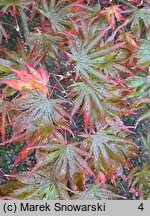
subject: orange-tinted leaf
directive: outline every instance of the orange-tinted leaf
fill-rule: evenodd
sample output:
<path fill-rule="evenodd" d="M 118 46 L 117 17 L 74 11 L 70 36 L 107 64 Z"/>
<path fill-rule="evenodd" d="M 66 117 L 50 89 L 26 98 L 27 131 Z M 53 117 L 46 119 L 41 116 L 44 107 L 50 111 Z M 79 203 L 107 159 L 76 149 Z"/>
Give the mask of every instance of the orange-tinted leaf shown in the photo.
<path fill-rule="evenodd" d="M 48 89 L 46 85 L 47 85 L 49 79 L 49 75 L 46 75 L 46 72 L 41 66 L 39 72 L 31 66 L 30 65 L 26 65 L 28 69 L 28 72 L 24 70 L 18 70 L 11 68 L 11 69 L 16 75 L 19 79 L 17 80 L 8 80 L 0 81 L 6 84 L 15 89 L 20 91 L 24 89 L 30 90 L 34 89 L 38 89 L 42 91 L 42 92 L 46 94 L 48 93 Z"/>
<path fill-rule="evenodd" d="M 116 17 L 117 21 L 121 21 L 126 19 L 123 17 L 121 13 L 122 13 L 122 8 L 121 10 L 120 5 L 111 5 L 113 6 L 108 7 L 104 10 L 100 12 L 103 16 L 105 16 L 107 21 L 112 28 L 114 28 L 115 24 L 115 19 Z"/>

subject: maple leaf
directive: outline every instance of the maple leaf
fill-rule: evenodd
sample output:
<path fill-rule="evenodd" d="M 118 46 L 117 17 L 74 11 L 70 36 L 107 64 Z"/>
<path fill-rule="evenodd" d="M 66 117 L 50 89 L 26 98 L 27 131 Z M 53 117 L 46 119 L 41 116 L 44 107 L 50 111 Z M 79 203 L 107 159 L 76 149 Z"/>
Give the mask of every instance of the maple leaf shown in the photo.
<path fill-rule="evenodd" d="M 2 80 L 1 82 L 6 84 L 11 87 L 19 91 L 23 90 L 24 89 L 28 89 L 32 90 L 33 89 L 37 89 L 41 90 L 44 94 L 47 94 L 48 92 L 47 84 L 49 80 L 49 74 L 48 76 L 42 67 L 41 65 L 39 72 L 31 66 L 30 65 L 26 65 L 28 72 L 27 72 L 23 70 L 18 70 L 11 68 L 11 69 L 19 79 L 17 81 L 16 79 L 10 80 Z"/>
<path fill-rule="evenodd" d="M 66 199 L 70 199 L 68 194 L 67 192 L 67 188 L 61 183 L 60 182 L 58 186 L 51 177 L 51 170 L 49 169 L 44 169 L 42 170 L 35 172 L 37 173 L 32 173 L 32 175 L 29 174 L 31 173 L 20 173 L 20 175 L 15 174 L 17 175 L 10 176 L 10 180 L 4 185 L 0 186 L 0 192 L 3 196 L 7 196 L 8 195 L 14 198 L 24 200 L 34 199 L 39 200 L 51 200 Z M 8 192 L 8 188 L 12 187 L 15 183 L 15 187 L 11 188 Z"/>
<path fill-rule="evenodd" d="M 4 14 L 8 12 L 9 12 L 14 16 L 16 16 L 18 13 L 17 7 L 18 8 L 28 9 L 28 6 L 34 3 L 34 1 L 32 0 L 28 1 L 30 0 L 1 0 L 0 5 L 1 8 L 2 6 L 1 11 Z"/>
<path fill-rule="evenodd" d="M 132 105 L 134 109 L 138 109 L 143 108 L 143 112 L 142 113 L 138 119 L 135 125 L 136 128 L 138 124 L 138 123 L 143 120 L 148 119 L 150 118 L 150 109 L 145 105 L 148 105 L 150 102 L 150 80 L 149 75 L 147 76 L 138 76 L 130 77 L 127 81 L 128 88 L 129 87 L 134 88 L 133 92 L 132 90 L 128 97 L 133 98 L 134 98 L 133 104 Z"/>
<path fill-rule="evenodd" d="M 108 29 L 109 31 L 110 27 L 104 27 L 100 32 L 99 30 L 95 36 L 95 31 L 91 33 L 91 32 L 93 28 L 94 22 L 91 23 L 93 24 L 88 24 L 89 26 L 85 25 L 84 21 L 80 28 L 79 34 L 73 36 L 75 37 L 71 38 L 70 37 L 69 44 L 70 52 L 67 52 L 68 57 L 70 58 L 71 62 L 75 66 L 76 78 L 80 77 L 79 76 L 79 75 L 89 81 L 89 77 L 92 76 L 96 77 L 105 81 L 108 79 L 102 74 L 100 69 L 103 64 L 103 58 L 107 57 L 108 61 L 110 57 L 110 63 L 106 63 L 111 65 L 114 61 L 114 60 L 115 59 L 111 58 L 111 54 L 113 51 L 117 51 L 119 48 L 123 46 L 124 42 L 121 42 L 114 44 L 113 38 L 114 40 L 115 35 L 119 28 L 108 38 L 104 44 L 103 40 L 103 36 L 108 34 Z M 89 36 L 87 36 L 88 34 L 89 32 Z"/>
<path fill-rule="evenodd" d="M 139 46 L 138 46 L 136 51 L 137 51 L 136 55 L 135 55 L 138 59 L 138 65 L 144 67 L 146 67 L 150 65 L 150 40 L 146 39 L 141 39 L 140 42 Z"/>
<path fill-rule="evenodd" d="M 12 124 L 13 135 L 10 139 L 0 144 L 3 145 L 8 143 L 15 142 L 26 141 L 26 144 L 21 151 L 18 156 L 14 164 L 16 164 L 27 157 L 33 151 L 35 146 L 42 142 L 47 138 L 52 137 L 57 137 L 59 131 L 62 129 L 68 130 L 72 135 L 72 132 L 67 123 L 66 118 L 69 118 L 69 116 L 66 112 L 61 104 L 65 102 L 59 99 L 48 99 L 45 94 L 40 91 L 28 91 L 26 90 L 23 95 L 18 98 L 12 101 L 10 111 L 16 112 L 15 120 L 15 124 Z"/>
<path fill-rule="evenodd" d="M 33 45 L 29 48 L 28 48 L 25 46 L 23 44 L 18 38 L 17 41 L 17 51 L 11 51 L 3 47 L 4 48 L 0 48 L 0 53 L 6 57 L 4 58 L 11 60 L 12 63 L 11 68 L 12 66 L 12 65 L 16 67 L 14 68 L 23 68 L 23 65 L 27 65 L 25 64 L 36 66 L 41 61 L 43 57 L 39 52 L 39 48 L 37 43 L 31 44 Z M 18 65 L 19 63 L 19 67 Z"/>
<path fill-rule="evenodd" d="M 76 142 L 66 143 L 65 140 L 53 140 L 55 139 L 51 140 L 49 144 L 41 146 L 40 148 L 44 150 L 46 154 L 43 155 L 44 160 L 42 160 L 38 165 L 37 163 L 36 169 L 39 169 L 40 166 L 46 166 L 52 164 L 53 175 L 54 175 L 56 179 L 65 179 L 66 176 L 69 175 L 71 179 L 77 187 L 78 187 L 82 186 L 77 184 L 83 184 L 84 179 L 83 177 L 85 174 L 90 175 L 94 175 L 94 174 L 88 165 L 85 158 L 91 157 L 90 156 L 90 154 L 79 147 L 80 143 Z"/>
<path fill-rule="evenodd" d="M 135 106 L 138 108 L 139 105 L 143 105 L 148 102 L 150 95 L 149 96 L 150 81 L 149 76 L 133 76 L 135 77 L 130 77 L 127 81 L 127 83 L 128 87 L 133 88 L 134 88 L 134 92 L 133 90 L 129 95 L 130 98 L 136 98 Z"/>
<path fill-rule="evenodd" d="M 144 22 L 145 27 L 148 29 L 150 26 L 150 9 L 145 7 L 138 9 L 134 9 L 132 15 L 131 13 L 131 18 L 132 22 L 131 25 L 131 29 L 135 35 L 137 39 L 138 40 L 139 40 L 142 30 L 143 24 Z"/>
<path fill-rule="evenodd" d="M 38 44 L 36 43 L 34 43 L 32 47 L 29 48 L 31 49 L 26 49 L 26 48 L 20 40 L 18 38 L 17 43 L 17 50 L 19 57 L 21 57 L 25 63 L 25 64 L 32 65 L 35 67 L 42 59 L 43 57 L 41 54 L 40 56 Z"/>
<path fill-rule="evenodd" d="M 105 87 L 104 83 L 100 85 L 98 81 L 94 80 L 92 80 L 92 86 L 85 82 L 77 82 L 74 84 L 69 87 L 71 87 L 71 91 L 73 94 L 75 98 L 71 115 L 72 116 L 79 110 L 83 115 L 84 117 L 85 127 L 86 131 L 89 127 L 89 122 L 92 126 L 98 117 L 100 119 L 101 116 L 105 117 L 104 116 L 105 110 L 103 104 L 103 99 L 106 95 L 108 99 L 109 98 L 113 97 L 110 91 L 108 91 L 112 89 L 108 87 L 106 87 Z M 91 123 L 90 121 L 94 120 Z M 108 90 L 107 88 L 108 88 L 110 89 Z"/>
<path fill-rule="evenodd" d="M 32 127 L 32 126 L 27 128 L 26 131 L 18 131 L 18 135 L 15 130 L 17 128 L 12 128 L 14 129 L 13 132 L 15 133 L 10 140 L 8 140 L 4 143 L 13 142 L 18 142 L 25 140 L 26 142 L 24 146 L 18 154 L 16 159 L 15 160 L 14 165 L 14 169 L 18 163 L 23 160 L 27 158 L 35 149 L 38 150 L 38 149 L 41 145 L 45 147 L 46 143 L 47 143 L 47 139 L 53 138 L 56 139 L 61 136 L 60 128 L 59 128 L 54 125 L 53 126 L 41 127 L 37 130 L 37 129 Z M 54 157 L 48 160 L 45 160 L 46 156 L 44 159 L 43 154 L 42 154 L 41 158 L 43 159 L 41 163 L 38 159 L 37 162 L 36 166 L 32 169 L 32 173 L 33 172 L 42 168 L 51 161 L 55 158 L 55 154 Z M 68 129 L 69 131 L 69 126 Z M 38 154 L 39 156 L 39 151 Z"/>
<path fill-rule="evenodd" d="M 121 48 L 117 50 L 110 53 L 108 54 L 110 55 L 104 55 L 97 58 L 97 64 L 96 62 L 97 67 L 99 67 L 101 72 L 102 72 L 106 75 L 108 80 L 111 82 L 111 79 L 113 79 L 115 80 L 114 83 L 115 85 L 115 81 L 117 82 L 116 83 L 122 80 L 122 77 L 127 76 L 129 75 L 127 74 L 132 74 L 131 70 L 126 66 L 125 65 L 129 58 L 129 53 L 127 49 Z"/>
<path fill-rule="evenodd" d="M 132 94 L 128 95 L 131 97 L 136 97 L 134 96 L 138 97 L 138 102 L 141 102 L 139 101 L 147 97 L 148 97 L 149 93 L 150 81 L 149 76 L 145 76 L 143 73 L 143 76 L 137 76 L 129 77 L 126 83 L 127 83 L 127 86 L 131 88 L 134 88 L 134 91 L 130 93 Z"/>
<path fill-rule="evenodd" d="M 72 8 L 74 10 L 76 5 L 76 7 L 79 7 L 80 3 L 82 6 L 82 1 L 76 1 L 76 4 L 73 2 L 69 4 L 66 0 L 63 0 L 58 2 L 55 0 L 51 0 L 48 2 L 45 0 L 43 0 L 40 8 L 37 8 L 40 13 L 48 19 L 51 23 L 52 28 L 55 32 L 56 30 L 60 31 L 64 31 L 66 27 L 70 27 L 71 25 L 69 20 L 68 17 L 71 18 L 72 18 L 77 14 L 71 12 Z"/>
<path fill-rule="evenodd" d="M 126 46 L 132 51 L 130 52 L 135 52 L 136 47 L 137 49 L 137 44 L 131 31 L 130 33 L 129 31 L 127 32 L 123 31 L 121 32 L 120 33 L 120 34 L 118 38 L 120 40 L 122 40 L 126 42 Z"/>
<path fill-rule="evenodd" d="M 132 188 L 134 187 L 138 189 L 139 193 L 141 193 L 141 197 L 139 198 L 144 199 L 148 199 L 150 196 L 150 168 L 149 170 L 150 165 L 145 164 L 142 168 L 143 169 L 140 169 L 136 167 L 132 169 L 127 178 L 128 180 L 129 178 L 129 187 Z"/>
<path fill-rule="evenodd" d="M 114 193 L 109 189 L 112 189 L 108 186 L 107 188 L 105 185 L 105 188 L 100 188 L 102 187 L 98 184 L 94 185 L 92 184 L 87 186 L 87 190 L 86 190 L 82 192 L 78 195 L 78 194 L 74 196 L 73 197 L 74 201 L 75 199 L 82 200 L 107 200 L 111 199 L 111 200 L 115 198 L 120 198 L 122 197 Z M 124 198 L 123 196 L 122 198 Z"/>
<path fill-rule="evenodd" d="M 40 23 L 40 26 L 35 28 L 35 32 L 31 32 L 31 33 L 27 35 L 26 39 L 26 43 L 25 44 L 32 47 L 38 45 L 39 52 L 42 57 L 43 55 L 43 59 L 45 56 L 49 56 L 54 59 L 55 59 L 59 52 L 59 50 L 63 48 L 63 45 L 65 42 L 63 38 L 59 33 L 54 31 L 51 26 L 51 24 L 49 21 L 45 21 Z"/>
<path fill-rule="evenodd" d="M 48 133 L 44 132 L 44 128 L 49 131 L 53 125 L 56 125 L 65 129 L 69 130 L 69 128 L 67 125 L 66 119 L 64 118 L 68 117 L 69 119 L 69 115 L 66 112 L 61 104 L 65 103 L 64 102 L 63 100 L 57 99 L 48 99 L 47 96 L 40 91 L 36 91 L 30 90 L 32 91 L 26 91 L 23 95 L 13 101 L 12 105 L 12 109 L 18 112 L 19 113 L 16 120 L 16 123 L 13 128 L 17 135 L 18 131 L 20 133 L 26 130 L 26 133 L 32 135 L 34 131 L 43 130 L 43 136 L 47 135 Z"/>
<path fill-rule="evenodd" d="M 122 8 L 121 10 L 120 5 L 113 5 L 111 6 L 106 8 L 105 10 L 101 11 L 100 12 L 101 15 L 106 17 L 106 19 L 109 25 L 113 28 L 114 28 L 115 24 L 115 19 L 116 17 L 117 21 L 122 21 L 126 19 L 121 15 L 122 11 Z"/>
<path fill-rule="evenodd" d="M 96 170 L 101 171 L 114 182 L 114 179 L 117 172 L 118 167 L 120 166 L 124 166 L 128 168 L 129 168 L 130 164 L 127 158 L 132 157 L 137 153 L 137 148 L 133 142 L 129 139 L 120 135 L 112 134 L 112 133 L 109 128 L 104 127 L 106 128 L 102 128 L 94 134 L 84 135 L 85 134 L 81 135 L 86 138 L 85 143 L 90 143 L 90 147 L 94 157 L 94 165 Z"/>
<path fill-rule="evenodd" d="M 91 79 L 91 83 L 83 82 L 75 82 L 77 83 L 71 85 L 70 88 L 71 88 L 70 92 L 71 94 L 74 98 L 73 106 L 71 116 L 72 116 L 78 111 L 84 116 L 85 128 L 87 131 L 89 127 L 91 128 L 97 121 L 99 122 L 103 122 L 103 124 L 108 116 L 111 118 L 114 116 L 118 117 L 123 115 L 127 113 L 129 110 L 122 108 L 121 108 L 125 103 L 121 100 L 122 94 L 119 95 L 115 93 L 115 87 L 108 83 L 103 82 L 103 80 L 101 80 Z"/>
<path fill-rule="evenodd" d="M 0 195 L 5 199 L 7 195 L 11 198 L 24 199 L 107 199 L 124 198 L 113 193 L 114 189 L 110 188 L 107 183 L 110 179 L 118 190 L 118 186 L 115 182 L 116 177 L 124 177 L 124 167 L 130 169 L 130 160 L 138 151 L 134 143 L 127 136 L 137 131 L 130 131 L 130 128 L 136 127 L 139 122 L 150 117 L 149 105 L 150 101 L 149 65 L 150 15 L 148 0 L 139 1 L 131 0 L 113 3 L 109 0 L 96 2 L 95 0 L 88 1 L 78 0 L 39 0 L 35 1 L 21 0 L 1 0 L 0 5 L 0 11 L 5 22 L 9 16 L 15 19 L 7 23 L 0 22 L 0 41 L 3 37 L 13 43 L 4 43 L 0 50 L 0 130 L 2 142 L 0 146 L 14 142 L 22 142 L 23 147 L 15 159 L 13 173 L 18 170 L 17 166 L 19 162 L 25 160 L 34 150 L 36 164 L 30 172 L 9 176 L 2 173 L 8 182 L 0 187 Z M 129 185 L 139 192 L 139 197 L 149 186 L 149 162 L 140 169 L 135 169 L 129 178 Z M 125 116 L 130 114 L 134 118 L 135 111 L 141 109 L 142 115 L 138 119 L 135 126 L 126 126 L 123 122 Z M 86 134 L 79 133 L 80 137 L 74 135 L 71 129 L 78 132 L 76 126 L 83 128 L 82 119 L 76 119 L 76 125 L 71 124 L 76 115 L 83 116 Z M 40 61 L 50 67 L 56 65 L 57 69 L 51 79 L 47 72 L 42 67 L 38 68 Z M 149 158 L 149 134 L 147 138 L 142 137 L 144 149 Z M 13 37 L 14 29 L 20 38 L 16 44 L 17 48 L 12 45 L 17 39 Z M 11 136 L 5 132 L 7 126 L 11 127 Z M 57 85 L 60 85 L 63 90 L 57 94 Z M 8 26 L 7 33 L 3 27 L 3 24 Z M 4 47 L 13 47 L 14 52 Z M 52 90 L 50 83 L 55 83 Z M 145 198 L 150 197 L 143 193 Z M 22 21 L 23 27 L 19 26 Z M 71 116 L 67 112 L 71 112 Z"/>

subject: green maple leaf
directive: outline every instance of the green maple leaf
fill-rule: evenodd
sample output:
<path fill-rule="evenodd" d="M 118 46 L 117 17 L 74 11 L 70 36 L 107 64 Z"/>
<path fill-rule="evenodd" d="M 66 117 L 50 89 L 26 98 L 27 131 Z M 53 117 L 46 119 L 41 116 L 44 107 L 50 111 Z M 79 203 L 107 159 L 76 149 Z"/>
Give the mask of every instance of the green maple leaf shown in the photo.
<path fill-rule="evenodd" d="M 63 129 L 67 130 L 72 133 L 67 123 L 66 116 L 68 115 L 61 104 L 65 102 L 58 99 L 48 99 L 42 92 L 38 91 L 30 91 L 25 91 L 23 95 L 16 99 L 11 103 L 10 111 L 6 113 L 6 110 L 2 115 L 6 118 L 10 112 L 15 114 L 14 118 L 16 123 L 17 124 L 13 124 L 12 131 L 13 129 L 13 136 L 8 140 L 2 143 L 3 144 L 20 141 L 26 141 L 26 144 L 21 151 L 18 156 L 14 164 L 16 165 L 21 160 L 25 159 L 34 149 L 37 145 L 50 136 L 53 137 L 58 135 L 60 130 Z M 5 122 L 2 118 L 2 125 L 4 126 Z M 2 130 L 3 138 L 4 136 L 4 130 Z"/>
<path fill-rule="evenodd" d="M 84 200 L 107 200 L 122 197 L 112 192 L 109 188 L 109 187 L 102 188 L 99 184 L 95 185 L 92 184 L 87 187 L 87 190 L 82 192 L 78 195 L 73 196 L 72 200 L 73 199 Z"/>
<path fill-rule="evenodd" d="M 138 109 L 145 107 L 144 108 L 146 107 L 146 109 L 143 109 L 142 114 L 138 119 L 138 121 L 136 123 L 135 127 L 137 126 L 139 122 L 143 120 L 148 119 L 150 118 L 150 109 L 145 105 L 148 105 L 150 102 L 150 79 L 149 75 L 147 76 L 135 76 L 128 79 L 127 84 L 129 87 L 134 88 L 134 91 L 131 92 L 131 94 L 129 94 L 129 97 L 134 98 L 133 108 Z"/>
<path fill-rule="evenodd" d="M 138 9 L 134 9 L 132 14 L 131 17 L 132 21 L 131 25 L 131 29 L 134 33 L 134 34 L 138 36 L 138 38 L 140 37 L 142 29 L 142 25 L 143 27 L 142 22 L 143 22 L 147 29 L 149 28 L 150 24 L 150 9 L 145 7 Z"/>
<path fill-rule="evenodd" d="M 103 100 L 106 96 L 108 99 L 112 97 L 111 91 L 111 87 L 101 83 L 101 84 L 97 81 L 96 80 L 92 80 L 92 84 L 91 87 L 88 83 L 84 82 L 78 82 L 70 86 L 71 87 L 71 91 L 73 94 L 75 99 L 73 105 L 72 113 L 71 114 L 72 116 L 78 111 L 82 113 L 84 117 L 85 127 L 87 129 L 89 125 L 89 122 L 92 126 L 98 117 L 103 116 L 104 118 L 105 108 L 103 102 Z M 91 119 L 91 123 L 90 121 Z"/>
<path fill-rule="evenodd" d="M 94 166 L 96 170 L 100 170 L 104 173 L 110 178 L 113 179 L 118 167 L 120 166 L 124 166 L 129 167 L 129 158 L 134 156 L 137 152 L 137 148 L 132 141 L 120 135 L 112 134 L 110 128 L 102 128 L 94 134 L 85 135 L 81 135 L 88 138 L 84 141 L 89 145 L 90 145 L 91 150 L 94 157 Z"/>
<path fill-rule="evenodd" d="M 50 176 L 50 170 L 48 169 L 43 169 L 36 172 L 37 173 L 32 173 L 32 175 L 29 174 L 31 173 L 20 173 L 19 175 L 15 175 L 9 178 L 11 179 L 5 184 L 1 186 L 0 187 L 0 194 L 4 196 L 8 195 L 13 198 L 24 200 L 52 200 L 65 199 L 69 199 L 69 196 L 67 192 L 67 188 L 63 184 L 59 183 L 59 185 L 56 185 L 53 181 Z M 31 176 L 29 178 L 28 174 L 29 175 Z"/>
<path fill-rule="evenodd" d="M 141 39 L 140 42 L 138 49 L 137 47 L 137 52 L 136 56 L 138 59 L 138 65 L 144 67 L 146 67 L 150 65 L 150 40 L 146 39 Z"/>
<path fill-rule="evenodd" d="M 39 63 L 43 56 L 41 56 L 38 49 L 39 49 L 37 43 L 32 44 L 33 46 L 28 50 L 27 51 L 25 47 L 22 43 L 18 38 L 17 43 L 17 52 L 8 50 L 9 49 L 4 48 L 4 47 L 0 49 L 0 53 L 6 56 L 5 57 L 5 58 L 11 60 L 11 67 L 13 64 L 15 68 L 23 68 L 23 65 L 29 64 L 30 65 L 36 66 Z"/>
<path fill-rule="evenodd" d="M 129 185 L 132 189 L 134 187 L 138 189 L 141 196 L 140 198 L 143 199 L 148 199 L 150 196 L 150 164 L 147 164 L 143 166 L 142 169 L 136 168 L 138 167 L 133 168 L 131 172 L 129 173 L 128 177 L 130 180 Z"/>
<path fill-rule="evenodd" d="M 133 90 L 129 95 L 129 97 L 134 98 L 136 98 L 136 102 L 139 104 L 143 103 L 145 99 L 146 101 L 150 96 L 149 91 L 150 85 L 150 81 L 149 76 L 133 76 L 135 77 L 130 77 L 127 81 L 127 86 L 131 88 L 134 88 L 134 92 Z"/>
<path fill-rule="evenodd" d="M 80 76 L 89 80 L 89 77 L 95 77 L 102 80 L 106 82 L 107 80 L 106 76 L 102 73 L 101 69 L 111 65 L 116 62 L 116 67 L 118 70 L 117 65 L 117 61 L 118 61 L 115 57 L 116 53 L 112 54 L 113 51 L 119 52 L 119 48 L 124 44 L 124 42 L 114 43 L 114 38 L 119 28 L 117 28 L 115 32 L 104 42 L 104 36 L 109 34 L 108 33 L 110 27 L 105 27 L 97 31 L 95 29 L 95 22 L 90 22 L 87 24 L 82 20 L 81 19 L 81 24 L 77 27 L 76 23 L 72 23 L 75 27 L 76 31 L 76 33 L 72 34 L 69 40 L 69 44 L 70 52 L 66 52 L 72 62 L 75 66 L 76 78 Z M 122 69 L 125 71 L 121 65 L 119 70 Z"/>
<path fill-rule="evenodd" d="M 29 34 L 28 35 L 26 40 L 26 44 L 27 44 L 32 47 L 38 45 L 39 52 L 41 56 L 49 56 L 53 58 L 55 58 L 55 57 L 58 53 L 59 48 L 63 47 L 62 46 L 63 38 L 58 35 L 58 34 L 54 32 L 49 25 L 48 21 L 47 23 L 48 27 L 44 27 L 44 23 L 41 24 L 42 27 L 37 28 L 37 32 L 33 32 Z M 42 30 L 40 29 L 43 28 Z M 45 24 L 46 26 L 46 23 Z"/>
<path fill-rule="evenodd" d="M 93 79 L 91 79 L 90 83 L 84 82 L 77 82 L 69 87 L 72 89 L 70 91 L 74 98 L 72 111 L 71 116 L 72 116 L 77 112 L 83 114 L 84 118 L 85 125 L 86 131 L 90 125 L 92 127 L 97 121 L 105 121 L 108 116 L 112 116 L 112 117 L 116 116 L 120 116 L 124 115 L 127 111 L 126 109 L 120 107 L 118 104 L 122 102 L 121 98 L 118 98 L 121 96 L 116 95 L 115 88 L 111 84 L 103 82 L 104 81 Z M 121 90 L 120 93 L 121 95 Z"/>
<path fill-rule="evenodd" d="M 68 4 L 68 2 L 64 0 L 62 0 L 58 2 L 55 0 L 51 0 L 47 2 L 46 0 L 43 0 L 40 8 L 37 8 L 40 13 L 48 19 L 51 23 L 52 29 L 56 31 L 57 30 L 61 31 L 66 29 L 64 28 L 67 27 L 71 27 L 70 22 L 68 18 L 69 16 L 70 18 L 76 15 L 73 13 L 71 13 L 71 9 L 73 5 L 74 4 Z"/>
<path fill-rule="evenodd" d="M 141 134 L 142 140 L 142 141 L 146 150 L 147 151 L 149 160 L 150 160 L 150 129 L 147 134 L 147 137 L 143 137 Z"/>
<path fill-rule="evenodd" d="M 12 13 L 14 12 L 13 9 L 13 7 L 17 7 L 27 9 L 29 8 L 27 7 L 35 2 L 32 0 L 1 0 L 0 5 L 1 8 L 2 6 L 1 10 L 4 14 L 8 9 L 10 10 L 11 8 Z M 17 12 L 16 10 L 15 13 Z"/>
<path fill-rule="evenodd" d="M 12 109 L 18 112 L 18 115 L 16 119 L 16 123 L 13 129 L 17 132 L 15 133 L 26 131 L 26 133 L 32 135 L 34 131 L 35 132 L 42 129 L 43 130 L 43 134 L 45 134 L 44 129 L 44 127 L 47 131 L 49 127 L 50 132 L 53 125 L 56 125 L 60 127 L 68 129 L 66 118 L 68 115 L 64 109 L 61 105 L 61 104 L 65 102 L 59 99 L 48 99 L 47 96 L 40 91 L 30 90 L 32 91 L 25 91 L 23 95 L 14 101 L 12 105 Z"/>
<path fill-rule="evenodd" d="M 84 188 L 85 186 L 85 174 L 87 175 L 94 176 L 93 172 L 88 165 L 86 159 L 92 156 L 86 151 L 80 148 L 80 143 L 76 142 L 66 143 L 64 139 L 59 137 L 58 139 L 51 139 L 49 143 L 45 145 L 41 145 L 37 146 L 37 163 L 35 167 L 33 168 L 32 172 L 43 169 L 45 167 L 52 166 L 52 174 L 56 180 L 57 181 L 61 181 L 65 182 L 69 180 L 71 182 L 80 190 Z"/>
<path fill-rule="evenodd" d="M 40 165 L 44 166 L 49 164 L 53 164 L 53 175 L 57 178 L 64 178 L 67 174 L 67 172 L 72 180 L 72 181 L 76 181 L 76 175 L 80 173 L 83 174 L 86 172 L 90 175 L 94 175 L 92 171 L 88 165 L 85 159 L 85 158 L 90 157 L 90 154 L 83 150 L 79 147 L 80 143 L 77 142 L 67 143 L 63 140 L 52 140 L 49 144 L 44 147 L 43 145 L 43 151 L 45 148 L 45 152 L 48 152 L 46 157 L 46 154 L 43 155 L 45 159 L 45 161 L 41 161 L 41 165 L 37 163 L 37 168 L 38 170 Z"/>

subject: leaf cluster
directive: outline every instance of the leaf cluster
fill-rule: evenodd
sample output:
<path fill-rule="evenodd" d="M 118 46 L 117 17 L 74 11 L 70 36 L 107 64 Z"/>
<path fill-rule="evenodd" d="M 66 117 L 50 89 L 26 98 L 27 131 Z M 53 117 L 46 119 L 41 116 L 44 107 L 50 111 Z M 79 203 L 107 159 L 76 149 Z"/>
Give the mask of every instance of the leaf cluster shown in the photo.
<path fill-rule="evenodd" d="M 6 176 L 7 182 L 0 186 L 0 196 L 21 199 L 108 199 L 126 198 L 116 194 L 114 188 L 109 186 L 113 184 L 117 190 L 116 182 L 120 178 L 123 182 L 129 178 L 128 189 L 140 190 L 149 186 L 149 158 L 141 171 L 135 166 L 131 159 L 139 154 L 139 146 L 132 139 L 132 135 L 140 122 L 146 119 L 149 123 L 150 81 L 150 6 L 148 1 L 143 1 L 140 6 L 134 1 L 117 1 L 117 4 L 112 1 L 104 2 L 99 1 L 67 0 L 46 0 L 20 1 L 15 0 L 11 1 L 0 1 L 0 16 L 4 16 L 6 21 L 10 16 L 14 23 L 0 21 L 0 120 L 1 146 L 19 142 L 23 142 L 24 146 L 14 161 L 12 173 Z M 24 163 L 25 159 L 35 151 L 36 164 L 29 172 L 15 173 L 17 167 L 20 162 Z M 126 125 L 123 120 L 127 116 L 134 117 L 139 110 L 143 112 L 134 125 Z M 14 40 L 7 26 L 13 29 L 17 36 L 14 46 L 14 50 L 10 50 L 8 45 Z M 147 140 L 143 142 L 149 154 L 149 134 Z M 12 136 L 8 137 L 6 130 L 8 126 L 12 129 Z M 148 199 L 148 194 L 143 196 Z"/>

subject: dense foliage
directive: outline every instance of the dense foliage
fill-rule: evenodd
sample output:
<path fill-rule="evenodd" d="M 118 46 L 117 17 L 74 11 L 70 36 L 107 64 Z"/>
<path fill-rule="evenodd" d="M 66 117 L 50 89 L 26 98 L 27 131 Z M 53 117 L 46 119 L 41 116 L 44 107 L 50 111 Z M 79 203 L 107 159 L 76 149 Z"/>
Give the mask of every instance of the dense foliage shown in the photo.
<path fill-rule="evenodd" d="M 4 153 L 4 147 L 9 151 L 16 147 L 20 150 L 14 151 L 17 156 L 13 160 L 13 165 L 7 173 L 1 168 L 1 178 L 0 195 L 2 199 L 123 199 L 150 199 L 150 140 L 149 125 L 150 111 L 149 107 L 150 97 L 150 5 L 149 0 L 106 0 L 92 1 L 76 0 L 0 0 L 0 7 L 0 131 L 1 135 L 0 152 Z M 140 143 L 136 138 L 137 128 L 141 130 Z M 144 160 L 141 165 L 136 161 L 143 156 Z M 17 169 L 21 164 L 26 166 L 25 170 Z"/>

